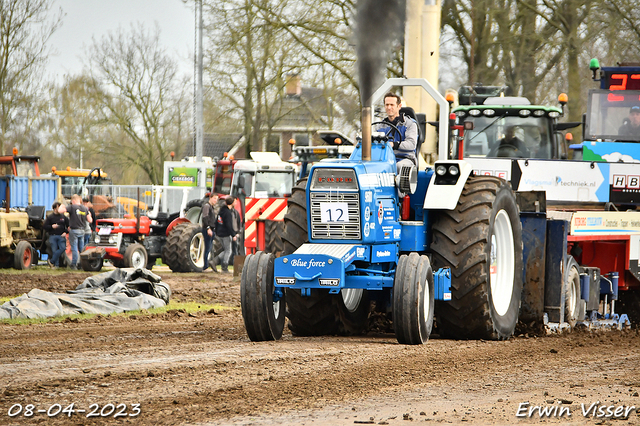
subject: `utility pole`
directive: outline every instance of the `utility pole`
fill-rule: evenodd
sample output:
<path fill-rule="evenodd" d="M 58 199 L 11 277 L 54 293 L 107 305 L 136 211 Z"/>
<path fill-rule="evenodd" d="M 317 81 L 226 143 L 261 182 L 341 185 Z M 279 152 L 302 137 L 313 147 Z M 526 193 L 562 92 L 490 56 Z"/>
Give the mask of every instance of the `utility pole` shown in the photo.
<path fill-rule="evenodd" d="M 197 27 L 196 69 L 196 96 L 195 100 L 196 106 L 196 124 L 195 128 L 196 150 L 196 161 L 201 162 L 203 157 L 203 103 L 203 5 L 202 0 L 198 0 L 196 3 Z"/>

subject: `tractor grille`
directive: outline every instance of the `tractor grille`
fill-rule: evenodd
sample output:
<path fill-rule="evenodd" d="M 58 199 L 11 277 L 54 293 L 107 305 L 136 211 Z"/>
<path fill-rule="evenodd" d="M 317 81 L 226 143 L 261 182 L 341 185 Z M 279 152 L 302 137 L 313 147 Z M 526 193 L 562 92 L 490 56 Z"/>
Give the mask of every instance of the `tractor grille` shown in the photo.
<path fill-rule="evenodd" d="M 311 192 L 311 223 L 312 239 L 319 239 L 357 240 L 361 239 L 359 196 L 359 192 L 340 193 L 318 192 Z M 348 204 L 348 222 L 344 223 L 321 223 L 321 217 L 320 204 L 325 202 L 339 202 Z"/>

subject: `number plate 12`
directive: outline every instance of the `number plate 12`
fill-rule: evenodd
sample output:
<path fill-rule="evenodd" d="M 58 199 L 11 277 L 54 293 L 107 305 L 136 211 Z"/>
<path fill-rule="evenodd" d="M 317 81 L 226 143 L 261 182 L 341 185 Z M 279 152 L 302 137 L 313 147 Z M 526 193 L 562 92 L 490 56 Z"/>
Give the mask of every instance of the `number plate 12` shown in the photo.
<path fill-rule="evenodd" d="M 320 203 L 321 215 L 321 223 L 345 223 L 349 221 L 348 207 L 348 203 Z"/>

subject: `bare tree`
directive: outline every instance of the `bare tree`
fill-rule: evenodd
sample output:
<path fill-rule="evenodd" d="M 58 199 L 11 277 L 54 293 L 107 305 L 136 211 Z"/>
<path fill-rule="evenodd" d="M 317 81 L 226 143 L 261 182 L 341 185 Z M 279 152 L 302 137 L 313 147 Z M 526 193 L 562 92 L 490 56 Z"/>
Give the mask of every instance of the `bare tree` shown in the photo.
<path fill-rule="evenodd" d="M 132 26 L 130 33 L 121 29 L 104 37 L 99 41 L 94 40 L 89 52 L 91 75 L 103 88 L 97 93 L 105 122 L 115 126 L 128 137 L 123 140 L 115 140 L 104 148 L 104 153 L 120 158 L 125 164 L 141 168 L 151 183 L 158 184 L 163 180 L 163 163 L 169 156 L 170 151 L 181 151 L 188 136 L 186 96 L 188 87 L 187 81 L 178 78 L 176 61 L 168 55 L 159 42 L 159 28 L 150 33 L 142 25 Z"/>
<path fill-rule="evenodd" d="M 49 53 L 47 42 L 61 23 L 61 11 L 52 17 L 48 16 L 53 4 L 53 0 L 1 0 L 0 6 L 0 152 L 4 153 L 8 145 L 25 139 L 27 133 L 38 116 L 37 109 L 37 95 L 43 88 L 41 75 Z"/>
<path fill-rule="evenodd" d="M 258 0 L 223 0 L 210 2 L 207 7 L 209 22 L 207 36 L 211 41 L 207 55 L 208 60 L 207 69 L 210 81 L 208 95 L 229 105 L 228 114 L 236 117 L 241 121 L 246 143 L 247 151 L 258 150 L 266 130 L 267 134 L 270 121 L 269 112 L 283 94 L 286 74 L 295 72 L 299 47 L 292 43 L 283 30 L 272 25 L 265 17 L 262 11 L 267 10 L 277 11 L 288 6 L 288 1 Z"/>
<path fill-rule="evenodd" d="M 102 107 L 97 101 L 102 98 L 101 90 L 96 81 L 85 75 L 67 76 L 61 85 L 54 84 L 50 87 L 48 117 L 48 125 L 49 131 L 48 146 L 54 156 L 64 160 L 64 164 L 51 164 L 57 167 L 69 165 L 79 167 L 81 152 L 85 160 L 101 153 L 100 147 L 104 140 L 103 133 L 103 127 L 106 121 L 102 113 Z"/>

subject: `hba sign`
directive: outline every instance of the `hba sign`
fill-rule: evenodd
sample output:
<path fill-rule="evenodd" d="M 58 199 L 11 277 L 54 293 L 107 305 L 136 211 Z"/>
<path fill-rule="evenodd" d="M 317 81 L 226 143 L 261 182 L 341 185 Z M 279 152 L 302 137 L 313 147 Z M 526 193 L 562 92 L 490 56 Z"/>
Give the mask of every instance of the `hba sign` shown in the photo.
<path fill-rule="evenodd" d="M 169 168 L 169 185 L 171 186 L 194 187 L 198 186 L 197 178 L 198 174 L 198 168 L 182 167 Z"/>

